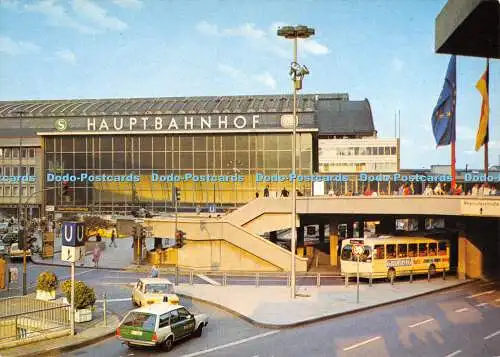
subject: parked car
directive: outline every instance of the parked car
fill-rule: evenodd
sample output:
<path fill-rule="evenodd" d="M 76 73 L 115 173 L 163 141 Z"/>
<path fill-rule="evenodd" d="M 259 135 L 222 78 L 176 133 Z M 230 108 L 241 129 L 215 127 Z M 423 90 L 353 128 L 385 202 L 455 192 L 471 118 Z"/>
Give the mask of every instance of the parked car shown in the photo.
<path fill-rule="evenodd" d="M 116 331 L 116 337 L 120 340 L 125 342 L 129 346 L 161 346 L 167 351 L 171 350 L 174 342 L 178 341 L 193 335 L 197 337 L 201 337 L 203 328 L 207 326 L 208 322 L 208 317 L 204 314 L 199 314 L 195 315 L 191 313 L 184 307 L 179 305 L 163 304 L 155 304 L 136 309 L 129 312 L 120 323 Z"/>
<path fill-rule="evenodd" d="M 9 227 L 8 222 L 0 222 L 0 234 L 4 234 L 8 232 L 9 231 Z"/>
<path fill-rule="evenodd" d="M 20 250 L 18 244 L 19 243 L 12 243 L 9 250 L 9 255 L 11 259 L 16 259 L 21 258 L 21 260 L 24 256 L 23 250 Z M 31 257 L 31 252 L 32 251 L 28 250 L 26 251 L 26 255 L 28 258 Z"/>
<path fill-rule="evenodd" d="M 174 284 L 167 279 L 157 278 L 144 278 L 138 280 L 132 291 L 132 301 L 135 306 L 145 306 L 158 303 L 162 303 L 179 304 L 179 298 L 174 291 Z"/>
<path fill-rule="evenodd" d="M 19 234 L 10 232 L 10 233 L 3 234 L 0 239 L 4 243 L 10 245 L 10 244 L 18 242 L 18 235 Z"/>
<path fill-rule="evenodd" d="M 3 256 L 8 254 L 8 250 L 5 244 L 1 242 L 0 243 L 0 256 Z"/>

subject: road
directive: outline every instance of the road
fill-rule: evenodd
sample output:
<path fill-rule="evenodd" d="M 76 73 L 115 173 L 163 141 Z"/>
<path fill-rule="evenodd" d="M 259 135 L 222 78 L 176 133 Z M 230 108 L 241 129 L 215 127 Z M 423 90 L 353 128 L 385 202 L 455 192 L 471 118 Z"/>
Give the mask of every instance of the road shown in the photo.
<path fill-rule="evenodd" d="M 489 357 L 500 356 L 500 283 L 482 283 L 478 282 L 427 296 L 298 328 L 277 330 L 269 330 L 255 327 L 224 312 L 204 304 L 196 303 L 183 299 L 182 303 L 195 310 L 209 314 L 210 322 L 200 339 L 193 338 L 180 343 L 168 354 L 158 350 L 140 349 L 131 350 L 114 338 L 65 354 L 67 356 L 157 356 L 190 357 L 200 356 L 213 357 L 239 356 L 246 357 L 288 357 L 292 356 L 331 357 L 381 357 L 392 356 L 403 357 L 407 356 L 416 357 Z"/>

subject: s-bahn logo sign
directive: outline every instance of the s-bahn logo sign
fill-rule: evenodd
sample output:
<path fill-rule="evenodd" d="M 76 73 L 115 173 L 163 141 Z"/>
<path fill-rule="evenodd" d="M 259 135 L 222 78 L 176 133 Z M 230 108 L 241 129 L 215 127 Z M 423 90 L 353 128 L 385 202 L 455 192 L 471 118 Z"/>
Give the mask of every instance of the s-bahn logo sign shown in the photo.
<path fill-rule="evenodd" d="M 54 126 L 57 131 L 64 131 L 67 129 L 68 125 L 66 119 L 61 118 L 56 120 L 55 119 Z"/>
<path fill-rule="evenodd" d="M 86 118 L 86 129 L 89 131 L 103 132 L 110 131 L 133 131 L 138 130 L 165 131 L 217 129 L 257 129 L 259 122 L 260 115 L 214 115 L 192 116 L 182 116 L 178 115 L 166 117 L 162 116 L 126 117 L 96 118 Z"/>

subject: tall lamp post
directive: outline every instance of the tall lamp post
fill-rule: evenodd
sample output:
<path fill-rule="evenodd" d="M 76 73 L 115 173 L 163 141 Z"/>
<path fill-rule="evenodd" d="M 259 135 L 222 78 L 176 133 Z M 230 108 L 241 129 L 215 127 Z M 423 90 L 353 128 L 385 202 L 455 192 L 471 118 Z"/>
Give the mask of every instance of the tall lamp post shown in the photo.
<path fill-rule="evenodd" d="M 293 40 L 293 61 L 291 64 L 290 73 L 293 83 L 293 102 L 292 149 L 292 174 L 296 175 L 296 147 L 297 105 L 297 91 L 302 89 L 302 80 L 305 75 L 309 74 L 307 67 L 300 65 L 297 61 L 297 40 L 309 38 L 315 34 L 315 29 L 306 26 L 300 25 L 298 26 L 288 26 L 280 27 L 277 31 L 278 36 Z M 291 229 L 291 298 L 295 300 L 296 294 L 296 269 L 295 265 L 296 251 L 296 240 L 297 236 L 296 225 L 296 182 L 295 178 L 292 182 L 292 206 Z"/>

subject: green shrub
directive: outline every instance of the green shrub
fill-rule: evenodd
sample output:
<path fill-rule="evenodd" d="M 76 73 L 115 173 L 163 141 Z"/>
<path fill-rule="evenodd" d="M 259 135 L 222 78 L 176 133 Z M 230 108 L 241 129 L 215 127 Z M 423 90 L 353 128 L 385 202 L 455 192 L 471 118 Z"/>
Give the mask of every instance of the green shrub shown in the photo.
<path fill-rule="evenodd" d="M 95 304 L 96 298 L 94 290 L 81 281 L 75 281 L 75 309 L 80 309 L 91 308 Z M 61 289 L 69 303 L 71 300 L 71 280 L 67 280 L 62 284 Z"/>
<path fill-rule="evenodd" d="M 42 272 L 38 277 L 37 285 L 37 289 L 40 290 L 49 292 L 54 290 L 57 289 L 58 284 L 58 280 L 56 275 L 52 272 L 51 272 L 45 271 L 47 272 Z"/>

